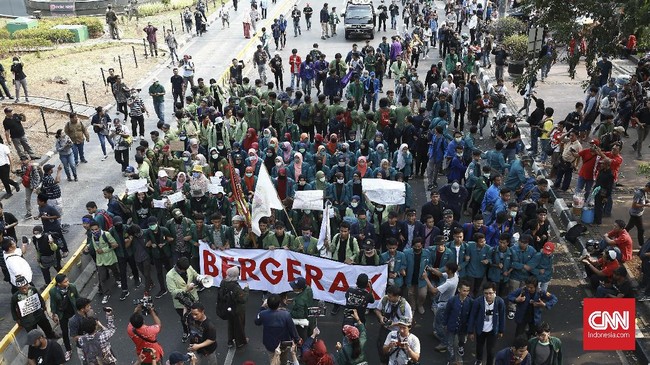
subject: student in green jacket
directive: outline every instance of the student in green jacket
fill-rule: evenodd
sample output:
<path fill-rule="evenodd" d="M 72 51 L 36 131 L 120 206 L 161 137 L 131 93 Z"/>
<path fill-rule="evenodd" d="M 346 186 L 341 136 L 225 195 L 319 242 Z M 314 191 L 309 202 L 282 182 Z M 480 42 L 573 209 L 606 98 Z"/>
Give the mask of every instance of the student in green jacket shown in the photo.
<path fill-rule="evenodd" d="M 179 293 L 187 293 L 192 299 L 195 302 L 199 300 L 198 291 L 195 282 L 198 274 L 190 265 L 188 257 L 181 257 L 173 268 L 170 269 L 166 274 L 166 285 L 171 293 L 174 308 L 180 317 L 183 328 L 182 342 L 186 342 L 189 336 L 189 329 L 184 318 L 185 305 L 176 298 Z"/>
<path fill-rule="evenodd" d="M 339 342 L 336 343 L 336 349 L 335 360 L 338 365 L 354 365 L 367 363 L 365 356 L 365 345 L 367 338 L 365 325 L 362 322 L 359 317 L 356 309 L 353 309 L 352 315 L 356 322 L 354 325 L 344 325 L 342 330 L 344 335 L 343 343 Z"/>
<path fill-rule="evenodd" d="M 56 285 L 50 289 L 50 307 L 53 322 L 60 325 L 65 348 L 66 350 L 66 357 L 69 358 L 72 350 L 69 333 L 68 325 L 69 319 L 73 317 L 76 312 L 76 301 L 79 296 L 78 291 L 74 284 L 71 284 L 68 278 L 65 274 L 61 273 L 55 276 L 55 281 Z"/>
<path fill-rule="evenodd" d="M 274 227 L 275 231 L 274 234 L 268 234 L 263 240 L 263 248 L 271 250 L 281 248 L 285 249 L 289 249 L 294 238 L 290 234 L 285 231 L 285 224 L 281 221 L 276 221 Z"/>
<path fill-rule="evenodd" d="M 560 339 L 550 335 L 550 327 L 547 322 L 543 322 L 536 328 L 536 336 L 530 339 L 528 343 L 528 352 L 531 356 L 531 365 L 562 365 L 563 363 L 562 345 Z"/>
<path fill-rule="evenodd" d="M 310 329 L 313 325 L 308 318 L 309 308 L 314 306 L 313 299 L 313 292 L 311 288 L 307 286 L 305 278 L 301 277 L 298 277 L 290 283 L 290 285 L 295 295 L 293 299 L 293 304 L 290 310 L 290 313 L 296 327 L 297 332 L 303 341 L 307 339 L 308 335 L 311 331 Z"/>
<path fill-rule="evenodd" d="M 118 262 L 115 250 L 118 246 L 118 244 L 112 235 L 108 232 L 101 230 L 97 221 L 90 222 L 91 241 L 96 253 L 96 258 L 95 262 L 97 267 L 98 272 L 99 292 L 103 297 L 102 304 L 107 304 L 110 298 L 111 288 L 107 285 L 111 278 L 111 274 L 114 281 L 113 286 L 119 276 L 117 261 Z"/>
<path fill-rule="evenodd" d="M 317 256 L 319 251 L 317 247 L 318 239 L 312 236 L 312 229 L 308 226 L 303 226 L 301 230 L 302 230 L 302 235 L 295 238 L 291 246 L 291 250 L 297 252 L 305 253 L 310 255 Z"/>
<path fill-rule="evenodd" d="M 194 215 L 193 219 L 193 223 L 190 229 L 191 235 L 190 246 L 191 244 L 191 253 L 190 262 L 192 267 L 197 271 L 199 271 L 199 241 L 203 241 L 211 245 L 212 244 L 210 232 L 208 227 L 205 223 L 205 216 L 200 213 Z"/>
<path fill-rule="evenodd" d="M 146 243 L 145 246 L 149 254 L 151 260 L 154 264 L 156 269 L 158 281 L 160 286 L 160 290 L 156 296 L 157 300 L 168 293 L 165 278 L 165 274 L 172 268 L 171 261 L 172 252 L 171 251 L 170 245 L 175 240 L 167 228 L 159 226 L 157 218 L 153 217 L 150 217 L 147 222 L 148 226 L 143 235 Z"/>

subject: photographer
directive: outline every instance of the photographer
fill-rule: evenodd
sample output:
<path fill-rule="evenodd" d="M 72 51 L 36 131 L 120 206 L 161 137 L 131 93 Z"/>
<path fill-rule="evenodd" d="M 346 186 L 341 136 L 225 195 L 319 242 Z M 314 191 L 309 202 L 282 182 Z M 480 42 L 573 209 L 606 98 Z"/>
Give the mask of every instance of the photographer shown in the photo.
<path fill-rule="evenodd" d="M 191 361 L 190 362 L 191 365 L 196 365 L 198 364 L 198 360 L 196 356 L 192 353 L 185 354 L 177 351 L 170 353 L 168 364 L 169 365 L 185 365 L 187 361 Z"/>
<path fill-rule="evenodd" d="M 418 363 L 420 358 L 420 341 L 416 336 L 410 333 L 410 321 L 401 320 L 397 323 L 398 329 L 389 333 L 385 340 L 383 348 L 384 353 L 388 355 L 388 365 L 404 365 L 414 363 Z"/>
<path fill-rule="evenodd" d="M 195 353 L 199 364 L 204 365 L 217 365 L 216 351 L 217 347 L 216 338 L 216 327 L 210 319 L 205 315 L 205 306 L 199 302 L 195 302 L 191 307 L 191 315 L 188 319 L 188 326 L 190 330 L 190 344 L 187 350 Z"/>
<path fill-rule="evenodd" d="M 190 305 L 199 300 L 197 288 L 194 282 L 199 274 L 190 266 L 188 257 L 181 257 L 173 268 L 166 274 L 166 282 L 168 290 L 171 292 L 174 307 L 181 319 L 181 323 L 183 328 L 182 342 L 187 342 L 188 338 L 190 334 L 188 326 L 185 320 L 185 311 L 188 310 Z M 178 298 L 187 297 L 188 303 L 183 302 Z"/>
<path fill-rule="evenodd" d="M 144 325 L 143 304 L 139 303 L 135 308 L 134 312 L 131 316 L 127 328 L 127 333 L 136 346 L 136 354 L 142 358 L 142 364 L 146 364 L 151 365 L 156 360 L 160 359 L 164 356 L 164 352 L 157 340 L 157 336 L 160 332 L 162 328 L 162 324 L 155 309 L 152 304 L 144 304 L 148 313 L 150 313 L 154 323 L 153 325 Z"/>

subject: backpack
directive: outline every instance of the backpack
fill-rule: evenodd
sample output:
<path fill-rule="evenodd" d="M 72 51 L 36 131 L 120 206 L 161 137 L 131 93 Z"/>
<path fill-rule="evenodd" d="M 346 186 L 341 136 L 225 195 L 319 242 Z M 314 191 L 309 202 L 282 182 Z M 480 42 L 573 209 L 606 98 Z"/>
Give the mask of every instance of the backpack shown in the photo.
<path fill-rule="evenodd" d="M 97 211 L 97 214 L 102 216 L 104 220 L 105 224 L 104 231 L 107 231 L 114 226 L 112 214 L 107 211 L 102 209 Z"/>
<path fill-rule="evenodd" d="M 32 166 L 31 164 L 27 166 L 27 168 L 25 172 L 22 176 L 22 185 L 27 188 L 31 187 L 30 186 L 30 179 L 31 173 L 33 169 L 33 164 Z"/>
<path fill-rule="evenodd" d="M 104 356 L 100 341 L 96 336 L 97 334 L 93 335 L 86 335 L 82 336 L 81 346 L 85 360 L 85 364 L 92 365 L 105 365 L 109 363 L 104 360 Z"/>
<path fill-rule="evenodd" d="M 231 288 L 221 286 L 217 292 L 216 309 L 216 313 L 219 318 L 226 320 L 230 318 L 233 313 L 236 302 L 235 293 Z"/>
<path fill-rule="evenodd" d="M 300 120 L 303 121 L 308 121 L 311 113 L 310 112 L 310 106 L 306 104 L 304 105 L 303 105 L 300 111 Z"/>
<path fill-rule="evenodd" d="M 383 128 L 387 127 L 390 123 L 390 109 L 381 109 L 380 111 L 380 115 L 379 122 L 382 128 Z"/>

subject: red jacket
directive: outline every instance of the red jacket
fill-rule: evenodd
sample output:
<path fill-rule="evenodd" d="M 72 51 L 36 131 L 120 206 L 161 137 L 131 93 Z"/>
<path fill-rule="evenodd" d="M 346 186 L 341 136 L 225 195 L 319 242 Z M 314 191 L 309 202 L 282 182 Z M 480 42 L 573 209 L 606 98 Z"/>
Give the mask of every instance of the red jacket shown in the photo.
<path fill-rule="evenodd" d="M 290 72 L 294 74 L 298 74 L 299 72 L 302 61 L 300 56 L 296 54 L 294 55 L 292 54 L 289 58 L 289 64 L 291 65 Z"/>

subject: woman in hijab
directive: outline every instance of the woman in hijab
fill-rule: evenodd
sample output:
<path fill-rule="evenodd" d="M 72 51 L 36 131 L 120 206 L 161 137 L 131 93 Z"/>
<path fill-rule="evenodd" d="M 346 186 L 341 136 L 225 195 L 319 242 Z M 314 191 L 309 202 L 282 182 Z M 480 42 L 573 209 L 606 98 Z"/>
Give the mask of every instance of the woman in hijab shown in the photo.
<path fill-rule="evenodd" d="M 381 160 L 385 159 L 388 160 L 391 158 L 390 154 L 386 149 L 384 144 L 378 144 L 375 153 L 371 155 L 371 159 L 373 168 L 377 169 L 380 165 Z"/>
<path fill-rule="evenodd" d="M 354 309 L 353 311 L 353 317 L 357 322 L 353 325 L 344 325 L 342 330 L 344 335 L 343 343 L 337 342 L 336 347 L 336 363 L 339 365 L 352 365 L 364 363 L 368 363 L 366 361 L 364 350 L 367 337 L 366 334 L 366 329 L 363 323 L 359 319 L 358 315 Z"/>
<path fill-rule="evenodd" d="M 332 167 L 330 171 L 331 180 L 334 181 L 333 177 L 337 172 L 341 172 L 346 182 L 350 180 L 354 171 L 353 167 L 349 165 L 343 155 L 339 155 L 337 165 Z"/>
<path fill-rule="evenodd" d="M 400 146 L 399 150 L 394 152 L 393 159 L 393 167 L 399 172 L 403 173 L 404 181 L 408 181 L 409 177 L 411 176 L 413 157 L 409 150 L 408 144 L 404 143 Z"/>
<path fill-rule="evenodd" d="M 316 339 L 317 335 L 321 332 L 315 327 L 311 336 L 306 339 L 302 347 L 302 359 L 306 365 L 335 365 L 334 359 L 327 351 L 324 341 L 320 339 Z"/>
<path fill-rule="evenodd" d="M 247 284 L 243 289 L 238 283 L 240 276 L 240 269 L 236 266 L 232 266 L 226 272 L 226 276 L 221 284 L 221 290 L 232 293 L 232 297 L 235 304 L 234 308 L 232 308 L 232 314 L 228 318 L 228 345 L 237 345 L 237 348 L 241 348 L 247 344 L 249 339 L 246 336 L 245 330 L 246 304 L 249 293 L 249 288 Z"/>
<path fill-rule="evenodd" d="M 275 166 L 275 159 L 277 156 L 275 152 L 275 149 L 271 147 L 267 147 L 265 151 L 264 159 L 263 161 L 264 165 L 269 173 L 270 173 Z"/>
<path fill-rule="evenodd" d="M 243 176 L 246 166 L 244 163 L 244 160 L 241 155 L 238 154 L 233 160 L 233 167 L 239 175 L 239 176 Z"/>
<path fill-rule="evenodd" d="M 249 150 L 252 146 L 253 143 L 258 141 L 257 131 L 253 128 L 248 128 L 246 135 L 242 144 L 243 149 L 245 150 Z"/>
<path fill-rule="evenodd" d="M 328 153 L 325 145 L 320 145 L 317 149 L 315 153 L 312 157 L 312 161 L 316 164 L 316 159 L 321 158 L 323 165 L 330 166 L 330 157 L 329 153 Z"/>
<path fill-rule="evenodd" d="M 303 157 L 300 152 L 296 152 L 294 156 L 293 162 L 289 165 L 288 170 L 288 175 L 298 181 L 298 177 L 303 174 L 307 180 L 312 180 L 313 177 L 310 165 L 304 162 L 303 161 Z"/>
<path fill-rule="evenodd" d="M 359 195 L 353 195 L 350 202 L 349 206 L 346 209 L 345 216 L 347 217 L 351 217 L 356 218 L 359 213 L 363 211 L 365 211 L 365 207 L 361 204 L 361 199 Z"/>
<path fill-rule="evenodd" d="M 274 162 L 274 166 L 270 172 L 271 176 L 275 178 L 279 175 L 278 174 L 279 169 L 284 168 L 286 168 L 284 161 L 281 156 L 276 156 Z"/>
<path fill-rule="evenodd" d="M 286 198 L 293 198 L 295 194 L 295 180 L 287 176 L 287 168 L 283 167 L 278 170 L 278 175 L 277 179 L 274 179 L 275 186 L 278 194 L 279 199 L 284 202 Z"/>
<path fill-rule="evenodd" d="M 326 174 L 322 171 L 318 171 L 315 175 L 315 180 L 310 184 L 311 186 L 311 190 L 317 190 L 326 191 L 328 188 L 329 184 L 327 181 Z"/>
<path fill-rule="evenodd" d="M 369 143 L 369 147 L 374 149 L 376 150 L 378 145 L 381 144 L 386 144 L 384 141 L 383 137 L 383 133 L 379 131 L 378 130 L 375 134 L 374 139 Z"/>
<path fill-rule="evenodd" d="M 254 148 L 250 148 L 249 150 L 248 148 L 248 156 L 245 161 L 245 165 L 249 167 L 252 167 L 254 172 L 256 176 L 259 171 L 260 165 L 261 165 L 259 156 L 258 156 L 257 152 Z"/>
<path fill-rule="evenodd" d="M 363 194 L 362 188 L 361 177 L 359 173 L 358 172 L 354 172 L 352 176 L 352 180 L 347 184 L 352 196 L 353 195 L 362 196 Z"/>
<path fill-rule="evenodd" d="M 166 195 L 173 192 L 174 188 L 173 183 L 169 178 L 167 172 L 163 169 L 158 170 L 158 178 L 155 182 L 153 187 L 154 189 L 154 196 L 156 199 L 160 199 L 162 195 Z"/>
<path fill-rule="evenodd" d="M 332 155 L 336 153 L 338 149 L 338 139 L 337 135 L 333 133 L 330 136 L 329 142 L 327 143 L 326 148 L 328 152 L 328 153 Z"/>
<path fill-rule="evenodd" d="M 391 180 L 394 180 L 396 172 L 395 168 L 391 167 L 389 161 L 386 159 L 382 159 L 379 167 L 375 170 L 375 175 L 378 171 L 380 172 L 386 177 Z"/>
<path fill-rule="evenodd" d="M 326 177 L 331 175 L 330 174 L 330 167 L 323 163 L 323 159 L 319 156 L 315 158 L 315 160 L 314 165 L 312 169 L 312 174 L 316 174 L 318 172 L 322 171 L 325 175 Z"/>
<path fill-rule="evenodd" d="M 309 146 L 309 142 L 305 143 L 303 142 L 299 142 L 301 143 L 296 144 L 296 148 L 297 152 L 301 153 L 305 162 L 308 162 L 313 161 L 313 158 L 308 146 Z"/>
<path fill-rule="evenodd" d="M 365 159 L 369 159 L 370 157 L 371 150 L 369 146 L 369 142 L 365 139 L 360 142 L 359 148 L 356 152 L 356 156 L 358 160 L 358 157 L 363 156 L 367 158 Z"/>
<path fill-rule="evenodd" d="M 311 149 L 312 153 L 315 153 L 322 144 L 323 146 L 323 139 L 324 141 L 323 135 L 322 135 L 319 133 L 317 133 L 314 138 L 314 142 L 311 146 Z"/>
<path fill-rule="evenodd" d="M 359 173 L 359 175 L 363 178 L 368 177 L 368 178 L 372 177 L 372 173 L 371 168 L 370 169 L 367 162 L 367 158 L 363 156 L 359 156 L 357 160 L 356 168 L 355 173 Z"/>
<path fill-rule="evenodd" d="M 272 135 L 271 131 L 269 128 L 265 128 L 261 136 L 259 136 L 258 142 L 260 151 L 261 150 L 265 150 L 269 145 Z"/>
<path fill-rule="evenodd" d="M 216 147 L 210 149 L 209 154 L 209 172 L 212 176 L 218 171 L 224 171 L 228 163 L 227 159 L 221 156 L 218 151 Z"/>
<path fill-rule="evenodd" d="M 271 138 L 269 141 L 268 147 L 269 147 L 273 148 L 275 153 L 277 154 L 280 146 L 278 139 L 275 137 L 271 137 Z"/>
<path fill-rule="evenodd" d="M 182 154 L 181 158 L 182 162 L 181 171 L 187 173 L 191 172 L 191 171 L 193 167 L 193 162 L 191 154 L 189 151 L 184 151 Z"/>
<path fill-rule="evenodd" d="M 284 163 L 288 165 L 292 161 L 294 157 L 294 152 L 291 143 L 287 141 L 286 141 L 281 144 L 280 148 L 282 152 L 279 154 L 282 156 Z"/>
<path fill-rule="evenodd" d="M 305 145 L 308 148 L 310 145 L 309 135 L 306 133 L 301 133 L 300 136 L 299 141 L 294 145 L 296 146 L 295 149 L 298 149 L 298 145 L 301 143 Z M 304 154 L 302 151 L 301 154 L 302 152 L 304 156 Z"/>
<path fill-rule="evenodd" d="M 253 167 L 249 166 L 247 167 L 246 168 L 245 173 L 243 178 L 242 187 L 243 192 L 247 195 L 250 192 L 254 192 L 255 190 L 256 185 L 257 181 L 257 176 L 255 175 Z"/>
<path fill-rule="evenodd" d="M 296 191 L 299 191 L 312 190 L 309 183 L 308 184 L 307 178 L 303 175 L 299 175 L 297 179 L 296 180 L 297 182 Z"/>

